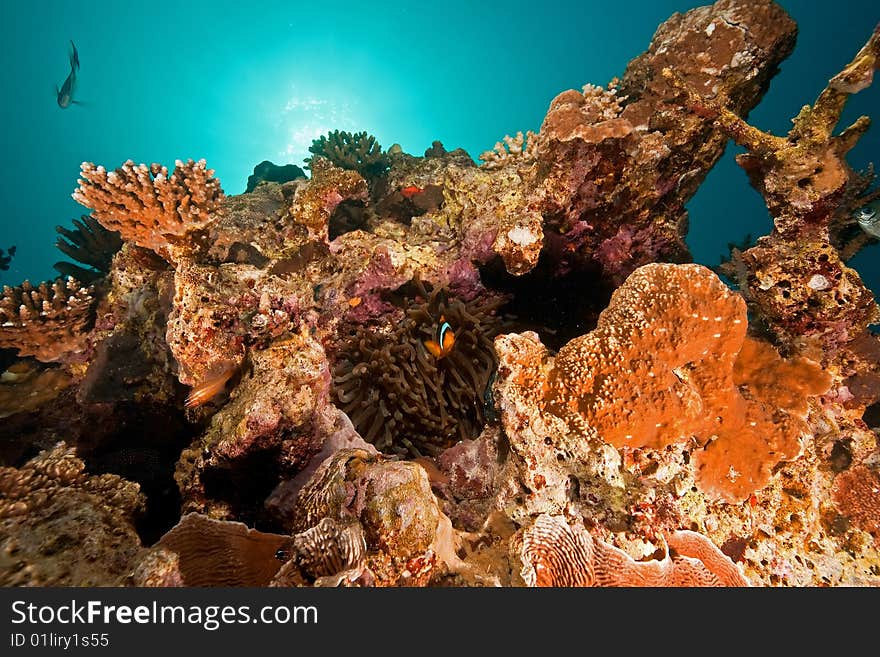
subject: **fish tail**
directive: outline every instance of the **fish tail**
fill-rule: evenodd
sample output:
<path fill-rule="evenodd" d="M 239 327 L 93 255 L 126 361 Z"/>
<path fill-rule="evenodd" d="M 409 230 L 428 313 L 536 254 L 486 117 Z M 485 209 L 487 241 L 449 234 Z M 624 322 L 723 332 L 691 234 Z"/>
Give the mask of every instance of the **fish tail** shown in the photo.
<path fill-rule="evenodd" d="M 71 47 L 70 58 L 70 63 L 71 69 L 79 69 L 80 65 L 77 48 L 72 40 L 70 40 Z"/>

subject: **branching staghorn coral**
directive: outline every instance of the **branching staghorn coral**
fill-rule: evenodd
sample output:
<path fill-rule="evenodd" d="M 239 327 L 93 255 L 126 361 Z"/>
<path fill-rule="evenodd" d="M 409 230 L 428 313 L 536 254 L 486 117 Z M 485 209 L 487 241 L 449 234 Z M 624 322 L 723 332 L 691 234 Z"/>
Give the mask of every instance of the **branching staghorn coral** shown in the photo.
<path fill-rule="evenodd" d="M 56 247 L 65 254 L 78 262 L 89 265 L 88 269 L 69 262 L 57 262 L 52 266 L 63 276 L 71 276 L 82 282 L 90 283 L 109 272 L 112 259 L 116 252 L 122 247 L 123 241 L 118 231 L 105 229 L 95 218 L 83 214 L 80 221 L 73 219 L 75 230 L 67 229 L 61 226 L 56 226 L 55 231 L 61 235 L 56 241 Z"/>
<path fill-rule="evenodd" d="M 501 320 L 494 314 L 501 301 L 478 299 L 466 302 L 451 296 L 441 286 L 428 291 L 422 282 L 415 279 L 415 296 L 408 297 L 404 318 L 384 328 L 352 323 L 332 350 L 333 396 L 339 407 L 347 413 L 363 438 L 384 452 L 419 456 L 425 454 L 435 455 L 458 440 L 472 438 L 478 434 L 485 421 L 484 396 L 496 363 L 492 341 L 501 328 Z M 439 358 L 430 354 L 424 343 L 435 339 L 442 319 L 448 321 L 456 340 L 449 353 Z"/>
<path fill-rule="evenodd" d="M 32 355 L 42 362 L 56 362 L 75 355 L 83 349 L 88 332 L 94 320 L 95 291 L 93 287 L 85 287 L 72 277 L 59 278 L 52 282 L 44 282 L 35 288 L 27 281 L 15 288 L 5 286 L 0 301 L 0 348 L 17 348 L 20 356 Z"/>
<path fill-rule="evenodd" d="M 390 164 L 387 153 L 383 153 L 381 146 L 373 135 L 369 135 L 366 131 L 351 133 L 345 131 L 335 130 L 314 140 L 308 150 L 316 156 L 325 157 L 335 165 L 344 169 L 355 170 L 368 179 L 374 178 L 384 173 Z M 306 163 L 310 166 L 314 157 L 304 159 Z"/>
<path fill-rule="evenodd" d="M 197 230 L 204 228 L 214 220 L 224 197 L 219 180 L 214 177 L 214 170 L 206 168 L 205 160 L 190 161 L 176 161 L 174 171 L 169 175 L 167 167 L 154 163 L 149 166 L 128 161 L 114 171 L 107 172 L 104 167 L 87 162 L 82 163 L 78 189 L 72 195 L 76 201 L 92 210 L 92 216 L 108 229 L 118 231 L 124 240 L 155 251 L 170 259 L 169 246 Z"/>

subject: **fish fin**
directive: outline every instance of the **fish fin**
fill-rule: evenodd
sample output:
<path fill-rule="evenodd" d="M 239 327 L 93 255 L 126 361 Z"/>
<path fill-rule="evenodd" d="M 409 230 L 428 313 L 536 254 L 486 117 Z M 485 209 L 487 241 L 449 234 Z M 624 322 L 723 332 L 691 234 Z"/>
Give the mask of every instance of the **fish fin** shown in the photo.
<path fill-rule="evenodd" d="M 449 352 L 452 348 L 454 344 L 455 340 L 455 336 L 451 329 L 450 329 L 445 332 L 443 339 L 442 350 L 444 352 Z"/>
<path fill-rule="evenodd" d="M 440 345 L 436 342 L 432 340 L 426 340 L 422 342 L 426 348 L 435 358 L 439 359 L 442 354 L 442 349 Z"/>

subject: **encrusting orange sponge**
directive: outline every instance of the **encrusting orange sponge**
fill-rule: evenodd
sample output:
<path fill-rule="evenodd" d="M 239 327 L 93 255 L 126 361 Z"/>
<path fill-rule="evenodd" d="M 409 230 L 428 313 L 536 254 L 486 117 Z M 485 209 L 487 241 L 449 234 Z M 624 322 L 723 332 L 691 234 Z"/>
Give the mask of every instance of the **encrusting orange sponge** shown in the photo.
<path fill-rule="evenodd" d="M 695 452 L 696 478 L 704 492 L 725 501 L 740 502 L 768 483 L 773 465 L 800 455 L 800 435 L 806 431 L 807 396 L 825 392 L 831 379 L 817 364 L 803 357 L 784 361 L 771 345 L 746 337 L 747 311 L 745 302 L 706 267 L 695 264 L 652 263 L 639 268 L 613 293 L 609 306 L 600 315 L 596 329 L 565 344 L 557 354 L 544 394 L 543 409 L 565 419 L 572 430 L 597 436 L 616 447 L 659 448 L 694 437 L 702 449 Z"/>

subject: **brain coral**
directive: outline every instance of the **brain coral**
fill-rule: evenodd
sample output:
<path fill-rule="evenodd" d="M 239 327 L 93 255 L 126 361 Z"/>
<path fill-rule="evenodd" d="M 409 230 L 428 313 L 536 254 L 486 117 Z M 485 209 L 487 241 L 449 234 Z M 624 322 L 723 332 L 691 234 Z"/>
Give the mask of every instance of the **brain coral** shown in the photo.
<path fill-rule="evenodd" d="M 567 421 L 573 430 L 596 436 L 617 447 L 663 447 L 693 436 L 705 449 L 696 453 L 697 478 L 705 492 L 728 501 L 741 501 L 768 482 L 774 464 L 800 454 L 800 435 L 805 432 L 806 395 L 824 393 L 831 379 L 813 362 L 803 358 L 784 362 L 769 345 L 757 344 L 746 336 L 747 318 L 745 301 L 726 287 L 712 271 L 700 265 L 649 264 L 637 269 L 613 295 L 608 308 L 601 313 L 596 329 L 567 343 L 559 351 L 544 394 L 545 408 Z"/>
<path fill-rule="evenodd" d="M 513 542 L 520 550 L 523 579 L 528 586 L 580 586 L 635 587 L 675 586 L 680 587 L 733 586 L 749 586 L 748 582 L 733 562 L 705 537 L 693 531 L 676 531 L 667 537 L 668 552 L 662 560 L 637 562 L 620 549 L 596 539 L 580 524 L 571 525 L 562 517 L 543 514 L 522 535 L 520 541 Z"/>

